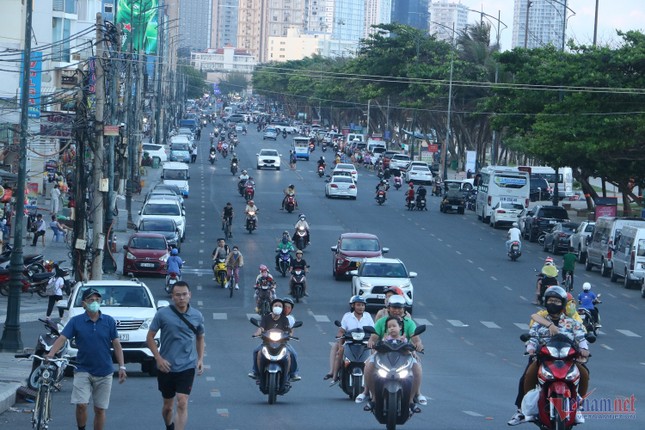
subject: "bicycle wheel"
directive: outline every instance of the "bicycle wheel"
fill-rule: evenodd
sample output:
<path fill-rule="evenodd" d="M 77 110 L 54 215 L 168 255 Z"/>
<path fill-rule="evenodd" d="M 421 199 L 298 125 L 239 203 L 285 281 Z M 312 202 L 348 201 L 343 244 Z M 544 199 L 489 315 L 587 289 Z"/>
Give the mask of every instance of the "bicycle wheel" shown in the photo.
<path fill-rule="evenodd" d="M 225 225 L 225 232 L 226 238 L 229 238 L 229 240 L 232 236 L 232 230 L 231 232 L 232 227 L 230 222 L 227 222 Z"/>
<path fill-rule="evenodd" d="M 49 419 L 49 415 L 48 411 L 49 405 L 49 387 L 45 384 L 41 384 L 37 394 L 35 405 L 33 412 L 32 422 L 34 430 L 46 430 Z"/>

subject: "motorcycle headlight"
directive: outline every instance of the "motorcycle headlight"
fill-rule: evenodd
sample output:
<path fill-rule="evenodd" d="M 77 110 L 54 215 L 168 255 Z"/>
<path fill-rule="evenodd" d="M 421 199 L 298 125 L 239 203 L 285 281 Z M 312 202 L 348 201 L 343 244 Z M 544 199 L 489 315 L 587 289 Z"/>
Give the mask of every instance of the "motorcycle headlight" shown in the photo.
<path fill-rule="evenodd" d="M 365 333 L 363 332 L 352 332 L 351 335 L 353 340 L 356 341 L 362 341 L 365 337 Z"/>
<path fill-rule="evenodd" d="M 378 369 L 377 372 L 378 376 L 382 378 L 386 378 L 388 376 L 388 372 L 384 369 Z"/>
<path fill-rule="evenodd" d="M 281 340 L 282 336 L 282 334 L 278 332 L 270 332 L 268 336 L 271 341 L 273 342 L 277 342 Z"/>
<path fill-rule="evenodd" d="M 397 376 L 401 379 L 402 379 L 406 378 L 409 374 L 410 373 L 408 369 L 404 369 L 397 372 Z"/>
<path fill-rule="evenodd" d="M 554 379 L 554 378 L 553 374 L 549 371 L 547 367 L 543 366 L 540 367 L 539 375 L 541 375 L 544 380 L 549 380 Z"/>
<path fill-rule="evenodd" d="M 575 366 L 571 366 L 571 368 L 568 372 L 566 376 L 566 380 L 571 381 L 576 380 L 579 376 L 580 374 L 577 366 L 573 365 Z"/>

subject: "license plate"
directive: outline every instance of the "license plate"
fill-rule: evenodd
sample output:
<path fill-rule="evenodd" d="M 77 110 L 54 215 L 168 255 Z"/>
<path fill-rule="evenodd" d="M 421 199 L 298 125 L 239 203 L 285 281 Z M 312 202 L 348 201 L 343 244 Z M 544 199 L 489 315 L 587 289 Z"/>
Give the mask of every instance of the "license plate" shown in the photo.
<path fill-rule="evenodd" d="M 456 205 L 451 205 L 451 209 L 452 209 L 456 210 L 460 207 Z"/>
<path fill-rule="evenodd" d="M 140 265 L 141 267 L 152 268 L 154 267 L 154 263 L 141 263 Z"/>
<path fill-rule="evenodd" d="M 385 298 L 385 294 L 376 294 L 376 298 L 378 299 L 382 299 L 384 300 Z"/>
<path fill-rule="evenodd" d="M 556 224 L 556 221 L 555 220 L 551 220 L 550 219 L 549 224 Z"/>
<path fill-rule="evenodd" d="M 129 334 L 127 333 L 119 333 L 119 340 L 122 341 L 129 341 Z"/>

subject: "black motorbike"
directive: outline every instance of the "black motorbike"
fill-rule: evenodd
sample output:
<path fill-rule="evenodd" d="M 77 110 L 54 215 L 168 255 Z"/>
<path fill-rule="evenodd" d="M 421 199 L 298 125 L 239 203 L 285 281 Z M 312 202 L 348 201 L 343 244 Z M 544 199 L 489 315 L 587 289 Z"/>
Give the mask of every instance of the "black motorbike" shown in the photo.
<path fill-rule="evenodd" d="M 284 332 L 278 329 L 272 329 L 261 333 L 262 347 L 258 355 L 259 359 L 258 368 L 258 385 L 261 392 L 268 396 L 268 403 L 273 405 L 276 401 L 277 395 L 283 395 L 287 394 L 291 387 L 289 380 L 289 353 L 287 349 L 288 340 L 299 340 L 296 337 L 290 336 L 289 332 Z M 256 318 L 251 318 L 250 322 L 257 327 L 260 327 L 260 323 Z M 292 328 L 297 328 L 302 326 L 302 321 L 296 321 Z"/>
<path fill-rule="evenodd" d="M 237 171 L 238 171 L 238 167 L 237 162 L 233 162 L 232 164 L 231 162 L 230 170 L 232 174 L 232 175 L 236 175 Z"/>
<path fill-rule="evenodd" d="M 508 252 L 508 257 L 512 260 L 510 261 L 515 261 L 521 256 L 520 247 L 520 243 L 516 241 L 514 241 L 513 243 L 512 241 L 510 248 Z"/>
<path fill-rule="evenodd" d="M 247 215 L 246 222 L 246 229 L 249 233 L 250 235 L 256 229 L 257 225 L 257 218 L 255 214 L 255 211 L 249 211 Z"/>
<path fill-rule="evenodd" d="M 597 326 L 596 326 L 598 322 L 591 311 L 587 309 L 582 307 L 578 307 L 577 311 L 581 318 L 584 326 L 587 332 L 588 333 L 592 333 L 597 337 Z M 601 302 L 599 299 L 593 302 L 596 307 Z M 598 294 L 598 298 L 601 296 Z"/>
<path fill-rule="evenodd" d="M 291 271 L 290 290 L 290 294 L 296 301 L 298 304 L 300 300 L 304 295 L 305 273 L 304 269 L 300 268 L 297 268 Z"/>
<path fill-rule="evenodd" d="M 427 211 L 427 203 L 425 198 L 417 197 L 416 202 L 416 210 L 422 211 L 423 210 Z"/>
<path fill-rule="evenodd" d="M 340 387 L 353 401 L 364 389 L 364 366 L 366 361 L 369 357 L 371 352 L 367 347 L 367 343 L 369 336 L 362 327 L 345 332 L 341 338 L 344 340 L 343 351 L 343 365 L 339 370 L 338 378 Z M 340 321 L 335 321 L 336 326 L 341 327 Z"/>
<path fill-rule="evenodd" d="M 33 354 L 34 356 L 43 357 L 48 354 L 57 338 L 60 336 L 57 325 L 53 320 L 38 319 L 45 325 L 46 332 L 40 334 Z M 28 387 L 36 391 L 39 387 L 38 381 L 42 370 L 41 364 L 41 360 L 33 359 L 32 365 L 32 369 L 27 381 Z M 60 358 L 66 354 L 67 350 L 67 346 L 65 344 L 55 355 L 56 358 Z M 70 376 L 72 371 L 68 371 L 66 376 Z M 61 372 L 60 379 L 61 381 L 64 372 Z"/>
<path fill-rule="evenodd" d="M 386 192 L 382 190 L 378 190 L 377 193 L 376 200 L 379 205 L 381 205 L 385 203 L 386 199 Z"/>
<path fill-rule="evenodd" d="M 216 152 L 212 151 L 209 154 L 209 161 L 211 164 L 212 166 L 215 162 L 217 157 Z"/>
<path fill-rule="evenodd" d="M 413 375 L 413 357 L 414 345 L 406 341 L 381 341 L 375 345 L 376 354 L 374 358 L 376 372 L 375 376 L 375 389 L 371 403 L 366 409 L 372 412 L 379 423 L 386 425 L 387 430 L 395 430 L 397 425 L 403 425 L 415 413 L 419 412 L 419 408 L 414 403 L 414 395 L 412 391 Z M 421 325 L 416 328 L 414 335 L 419 335 L 425 331 L 426 325 Z M 374 332 L 368 328 L 363 328 L 367 332 Z"/>

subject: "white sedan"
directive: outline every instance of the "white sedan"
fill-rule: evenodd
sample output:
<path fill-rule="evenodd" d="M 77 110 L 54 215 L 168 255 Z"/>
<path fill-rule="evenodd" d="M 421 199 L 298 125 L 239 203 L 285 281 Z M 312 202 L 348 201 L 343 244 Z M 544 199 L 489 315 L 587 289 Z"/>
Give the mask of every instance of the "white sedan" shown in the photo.
<path fill-rule="evenodd" d="M 338 172 L 349 172 L 351 175 L 354 182 L 357 182 L 357 177 L 358 175 L 356 167 L 353 164 L 349 163 L 338 163 L 334 168 L 332 172 L 332 176 L 333 176 Z"/>
<path fill-rule="evenodd" d="M 405 173 L 405 181 L 408 182 L 418 183 L 427 185 L 432 184 L 433 180 L 433 176 L 430 168 L 426 165 L 411 165 Z"/>
<path fill-rule="evenodd" d="M 336 197 L 347 197 L 353 200 L 357 199 L 357 187 L 354 181 L 351 176 L 336 175 L 331 177 L 325 188 L 325 195 L 327 198 Z"/>
<path fill-rule="evenodd" d="M 280 170 L 280 155 L 278 151 L 274 149 L 261 149 L 257 156 L 257 171 L 264 167 L 271 168 L 275 168 L 276 170 Z"/>
<path fill-rule="evenodd" d="M 499 202 L 492 210 L 490 218 L 490 225 L 495 228 L 503 224 L 509 225 L 519 220 L 519 216 L 523 213 L 524 209 L 522 204 L 507 202 Z"/>

